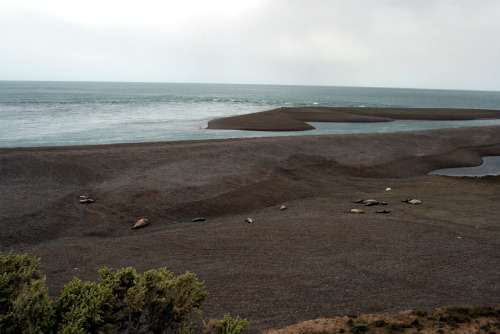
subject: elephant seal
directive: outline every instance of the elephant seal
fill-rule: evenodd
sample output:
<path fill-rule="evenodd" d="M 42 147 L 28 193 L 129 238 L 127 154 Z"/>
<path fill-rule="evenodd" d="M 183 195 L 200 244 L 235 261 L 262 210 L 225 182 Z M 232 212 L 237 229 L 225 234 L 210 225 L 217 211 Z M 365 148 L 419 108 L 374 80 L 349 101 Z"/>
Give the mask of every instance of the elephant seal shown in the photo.
<path fill-rule="evenodd" d="M 95 201 L 95 200 L 88 198 L 83 198 L 79 200 L 79 203 L 84 204 L 94 203 Z"/>
<path fill-rule="evenodd" d="M 387 205 L 387 202 L 380 201 L 373 199 L 367 199 L 369 200 L 364 200 L 362 203 L 366 206 L 383 205 Z"/>
<path fill-rule="evenodd" d="M 253 220 L 251 218 L 247 218 L 246 217 L 245 222 L 249 223 L 253 223 Z"/>
<path fill-rule="evenodd" d="M 201 217 L 196 217 L 198 218 L 195 218 L 191 221 L 196 222 L 200 222 L 205 221 L 205 218 Z"/>
<path fill-rule="evenodd" d="M 417 199 L 405 199 L 407 200 L 403 200 L 402 202 L 406 202 L 406 203 L 414 205 L 417 204 L 421 204 L 422 202 L 421 200 Z"/>
<path fill-rule="evenodd" d="M 353 213 L 364 213 L 364 211 L 360 209 L 351 209 L 350 212 Z"/>
<path fill-rule="evenodd" d="M 283 211 L 287 209 L 288 208 L 284 205 L 283 204 L 280 208 L 280 211 Z"/>
<path fill-rule="evenodd" d="M 133 229 L 138 229 L 143 227 L 149 224 L 149 222 L 147 218 L 144 218 L 140 219 L 136 222 L 132 228 Z"/>

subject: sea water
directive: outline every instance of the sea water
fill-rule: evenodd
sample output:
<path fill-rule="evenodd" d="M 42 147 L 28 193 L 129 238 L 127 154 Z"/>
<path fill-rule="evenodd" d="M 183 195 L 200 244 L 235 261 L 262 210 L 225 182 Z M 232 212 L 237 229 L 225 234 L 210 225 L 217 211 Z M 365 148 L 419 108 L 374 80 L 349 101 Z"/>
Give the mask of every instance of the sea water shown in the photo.
<path fill-rule="evenodd" d="M 297 106 L 435 108 L 500 109 L 500 92 L 379 88 L 249 85 L 207 84 L 73 82 L 24 82 L 0 81 L 0 147 L 22 147 L 121 143 L 275 136 L 406 131 L 467 126 L 498 125 L 500 120 L 360 123 L 311 123 L 317 130 L 294 132 L 262 132 L 206 129 L 208 121 L 215 118 L 239 115 L 282 107 Z"/>

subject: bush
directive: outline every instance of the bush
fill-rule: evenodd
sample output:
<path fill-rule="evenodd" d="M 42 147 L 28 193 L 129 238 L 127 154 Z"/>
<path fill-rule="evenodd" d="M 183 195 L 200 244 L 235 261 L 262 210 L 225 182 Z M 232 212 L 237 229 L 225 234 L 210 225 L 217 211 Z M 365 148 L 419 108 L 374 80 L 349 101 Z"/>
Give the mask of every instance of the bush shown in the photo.
<path fill-rule="evenodd" d="M 357 325 L 359 326 L 355 326 L 351 327 L 350 332 L 350 333 L 357 334 L 362 334 L 367 332 L 369 328 L 365 325 Z"/>
<path fill-rule="evenodd" d="M 196 276 L 189 272 L 183 275 L 176 277 L 165 268 L 147 271 L 142 275 L 138 275 L 133 268 L 127 268 L 115 272 L 106 268 L 100 271 L 101 283 L 110 287 L 116 297 L 116 309 L 118 316 L 117 321 L 122 331 L 130 331 L 160 333 L 165 331 L 178 332 L 186 329 L 189 315 L 198 311 L 207 294 L 202 283 L 198 282 Z"/>
<path fill-rule="evenodd" d="M 6 256 L 0 255 L 0 333 L 42 333 L 47 332 L 50 321 L 52 310 L 51 304 L 45 284 L 45 277 L 40 274 L 39 269 L 40 260 L 36 258 L 32 258 L 27 255 L 16 255 L 11 252 Z"/>
<path fill-rule="evenodd" d="M 190 316 L 200 313 L 199 309 L 207 294 L 203 284 L 198 281 L 195 274 L 188 272 L 176 277 L 165 268 L 147 271 L 142 276 L 132 268 L 126 268 L 116 271 L 106 268 L 99 271 L 100 279 L 98 283 L 83 282 L 76 277 L 64 287 L 60 297 L 53 302 L 49 299 L 44 277 L 39 272 L 40 260 L 26 255 L 15 255 L 11 252 L 6 256 L 0 255 L 0 333 L 10 334 L 25 333 L 54 333 L 73 334 L 96 333 L 104 334 L 111 333 L 186 333 L 191 332 Z M 248 321 L 238 318 L 234 319 L 228 314 L 221 320 L 211 320 L 206 328 L 206 333 L 227 334 L 242 334 L 248 327 Z"/>
<path fill-rule="evenodd" d="M 115 331 L 114 320 L 114 298 L 111 288 L 102 284 L 83 282 L 75 277 L 63 290 L 61 295 L 56 301 L 54 306 L 55 312 L 55 332 L 65 334 L 102 333 L 112 333 Z"/>
<path fill-rule="evenodd" d="M 206 325 L 205 334 L 240 334 L 247 330 L 249 326 L 248 321 L 239 317 L 235 319 L 232 318 L 229 313 L 224 316 L 223 320 L 212 320 Z"/>

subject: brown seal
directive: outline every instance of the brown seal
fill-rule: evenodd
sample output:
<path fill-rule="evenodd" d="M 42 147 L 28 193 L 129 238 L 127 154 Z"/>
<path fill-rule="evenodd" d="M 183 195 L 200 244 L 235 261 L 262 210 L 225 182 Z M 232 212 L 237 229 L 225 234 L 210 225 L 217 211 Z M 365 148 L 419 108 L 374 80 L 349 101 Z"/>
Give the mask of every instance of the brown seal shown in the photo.
<path fill-rule="evenodd" d="M 149 224 L 149 222 L 147 218 L 144 218 L 140 219 L 136 222 L 132 228 L 132 229 L 136 229 L 141 228 Z"/>

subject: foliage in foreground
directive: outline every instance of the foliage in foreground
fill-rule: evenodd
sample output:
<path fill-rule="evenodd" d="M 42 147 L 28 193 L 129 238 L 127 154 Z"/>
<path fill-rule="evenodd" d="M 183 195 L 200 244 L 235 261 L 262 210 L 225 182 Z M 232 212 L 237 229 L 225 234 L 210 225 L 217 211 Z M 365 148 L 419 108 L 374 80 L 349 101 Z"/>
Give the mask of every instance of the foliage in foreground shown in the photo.
<path fill-rule="evenodd" d="M 230 314 L 226 314 L 222 320 L 213 319 L 206 325 L 205 334 L 239 334 L 243 333 L 247 328 L 248 330 L 249 325 L 248 321 L 239 317 L 235 319 L 230 316 Z"/>
<path fill-rule="evenodd" d="M 45 277 L 40 274 L 39 269 L 40 260 L 26 255 L 16 255 L 11 252 L 5 256 L 0 253 L 0 332 L 8 334 L 15 333 L 57 333 L 72 334 L 95 333 L 192 333 L 190 318 L 201 313 L 199 309 L 207 294 L 204 285 L 198 281 L 195 274 L 188 272 L 176 277 L 165 268 L 148 271 L 141 275 L 130 267 L 115 271 L 108 268 L 101 269 L 99 282 L 84 282 L 76 278 L 66 285 L 58 298 L 50 300 L 45 283 Z M 238 317 L 234 319 L 228 314 L 221 320 L 211 320 L 205 327 L 205 334 L 242 334 L 248 327 L 248 322 Z"/>
<path fill-rule="evenodd" d="M 0 255 L 0 333 L 42 333 L 48 331 L 48 327 L 52 314 L 52 309 L 47 290 L 45 286 L 45 278 L 39 272 L 39 268 L 40 260 L 26 255 L 15 255 L 10 253 L 6 256 Z"/>

